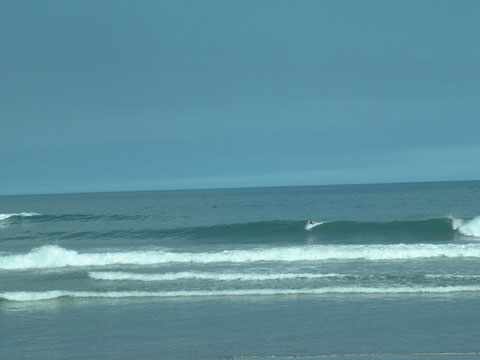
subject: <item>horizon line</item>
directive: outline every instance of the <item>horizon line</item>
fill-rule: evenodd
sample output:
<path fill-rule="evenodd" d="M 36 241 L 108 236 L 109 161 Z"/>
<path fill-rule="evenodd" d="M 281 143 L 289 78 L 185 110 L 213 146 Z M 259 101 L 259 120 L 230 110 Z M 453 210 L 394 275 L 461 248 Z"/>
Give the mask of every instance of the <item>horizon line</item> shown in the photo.
<path fill-rule="evenodd" d="M 167 192 L 180 191 L 225 190 L 248 189 L 286 188 L 301 187 L 333 187 L 338 186 L 342 187 L 353 186 L 391 185 L 415 184 L 440 183 L 455 183 L 480 182 L 480 178 L 476 180 L 443 180 L 421 181 L 411 181 L 389 182 L 377 182 L 355 183 L 325 184 L 318 184 L 278 185 L 250 186 L 226 187 L 214 187 L 192 188 L 164 189 L 150 189 L 128 190 L 116 190 L 94 191 L 63 192 L 53 193 L 46 192 L 44 193 L 32 193 L 18 194 L 0 195 L 0 197 L 36 196 L 46 196 L 69 195 L 107 194 L 145 192 L 159 192 L 163 191 Z"/>

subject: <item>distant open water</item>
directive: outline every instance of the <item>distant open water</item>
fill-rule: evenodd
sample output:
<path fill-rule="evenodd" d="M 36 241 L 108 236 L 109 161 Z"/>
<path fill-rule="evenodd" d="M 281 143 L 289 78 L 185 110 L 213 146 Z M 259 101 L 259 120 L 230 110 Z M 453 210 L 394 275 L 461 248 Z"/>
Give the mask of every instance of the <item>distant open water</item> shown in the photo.
<path fill-rule="evenodd" d="M 334 356 L 407 357 L 425 358 L 438 357 L 472 358 L 480 354 L 480 324 L 477 308 L 480 291 L 480 182 L 475 182 L 372 185 L 85 194 L 0 197 L 0 320 L 3 330 L 0 338 L 1 358 L 92 358 L 149 358 L 153 356 L 176 359 L 290 357 L 305 358 Z M 381 319 L 392 327 L 379 332 L 375 319 Z M 323 222 L 310 230 L 304 229 L 307 219 Z M 124 350 L 125 340 L 131 344 L 131 353 Z M 66 336 L 74 331 L 84 336 Z M 111 339 L 106 349 L 104 338 Z M 282 326 L 290 327 L 290 336 Z M 258 342 L 260 330 L 264 340 Z M 362 330 L 354 331 L 360 322 Z"/>

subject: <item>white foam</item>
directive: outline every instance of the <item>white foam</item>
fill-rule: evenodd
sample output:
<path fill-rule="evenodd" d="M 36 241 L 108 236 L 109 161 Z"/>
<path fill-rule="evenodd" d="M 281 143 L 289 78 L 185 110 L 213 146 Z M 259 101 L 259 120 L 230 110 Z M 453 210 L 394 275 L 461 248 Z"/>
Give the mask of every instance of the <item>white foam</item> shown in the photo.
<path fill-rule="evenodd" d="M 0 221 L 3 220 L 5 220 L 12 217 L 25 217 L 40 216 L 41 214 L 36 213 L 22 212 L 20 213 L 2 214 L 0 214 Z"/>
<path fill-rule="evenodd" d="M 480 278 L 480 275 L 469 275 L 451 274 L 429 274 L 425 275 L 426 278 L 430 278 L 449 279 L 476 279 Z"/>
<path fill-rule="evenodd" d="M 480 237 L 480 216 L 470 220 L 466 220 L 452 217 L 450 218 L 452 222 L 453 229 L 459 232 L 464 235 L 469 236 L 476 237 Z"/>
<path fill-rule="evenodd" d="M 90 272 L 88 277 L 98 280 L 108 280 L 112 281 L 119 280 L 150 281 L 161 281 L 184 280 L 192 279 L 203 280 L 230 281 L 263 281 L 278 280 L 301 279 L 299 278 L 307 279 L 330 278 L 334 277 L 339 278 L 348 276 L 349 275 L 335 274 L 324 274 L 302 273 L 279 273 L 271 274 L 249 273 L 224 273 L 192 272 L 184 272 L 157 274 L 153 274 L 122 272 L 108 272 Z"/>
<path fill-rule="evenodd" d="M 74 291 L 56 290 L 40 292 L 8 292 L 0 293 L 0 299 L 12 301 L 34 301 L 47 300 L 65 297 L 74 298 L 139 298 L 154 297 L 161 298 L 184 297 L 207 297 L 230 296 L 262 296 L 285 295 L 305 295 L 366 294 L 446 294 L 472 292 L 480 292 L 480 286 L 449 286 L 445 287 L 393 287 L 385 288 L 363 287 L 336 287 L 316 288 L 294 289 L 253 289 L 231 290 L 206 290 L 184 291 L 153 292 L 145 291 L 116 291 L 106 292 Z"/>
<path fill-rule="evenodd" d="M 0 269 L 9 270 L 39 268 L 53 268 L 71 266 L 101 266 L 121 264 L 146 265 L 169 263 L 243 263 L 265 261 L 279 261 L 283 262 L 304 261 L 339 260 L 352 260 L 356 259 L 373 260 L 404 260 L 441 257 L 451 258 L 466 257 L 480 258 L 480 243 L 470 244 L 414 244 L 372 245 L 311 245 L 288 247 L 262 248 L 247 250 L 236 250 L 198 253 L 186 252 L 152 251 L 139 251 L 80 253 L 53 245 L 47 245 L 33 249 L 28 254 L 6 255 L 0 256 Z"/>

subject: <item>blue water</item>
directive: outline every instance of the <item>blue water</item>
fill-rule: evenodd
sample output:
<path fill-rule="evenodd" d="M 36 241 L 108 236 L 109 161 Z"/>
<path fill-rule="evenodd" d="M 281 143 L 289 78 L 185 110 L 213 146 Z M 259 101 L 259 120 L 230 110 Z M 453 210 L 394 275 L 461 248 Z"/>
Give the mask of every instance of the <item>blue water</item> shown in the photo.
<path fill-rule="evenodd" d="M 480 292 L 480 182 L 434 183 L 142 192 L 0 197 L 0 359 L 152 359 L 285 359 L 358 358 L 397 359 L 480 358 L 480 316 L 477 309 Z M 308 218 L 317 221 L 319 225 L 309 230 L 304 227 Z"/>

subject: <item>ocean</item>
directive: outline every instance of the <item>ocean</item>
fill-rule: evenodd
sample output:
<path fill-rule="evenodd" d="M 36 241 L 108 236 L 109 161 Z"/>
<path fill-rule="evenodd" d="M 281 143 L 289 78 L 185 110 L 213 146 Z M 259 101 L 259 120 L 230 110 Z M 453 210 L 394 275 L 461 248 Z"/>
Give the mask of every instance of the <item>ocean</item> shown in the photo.
<path fill-rule="evenodd" d="M 480 359 L 480 182 L 425 183 L 166 191 L 18 196 L 0 196 L 0 359 L 325 359 L 342 357 L 349 359 Z M 318 222 L 313 228 L 306 230 L 307 219 Z"/>

